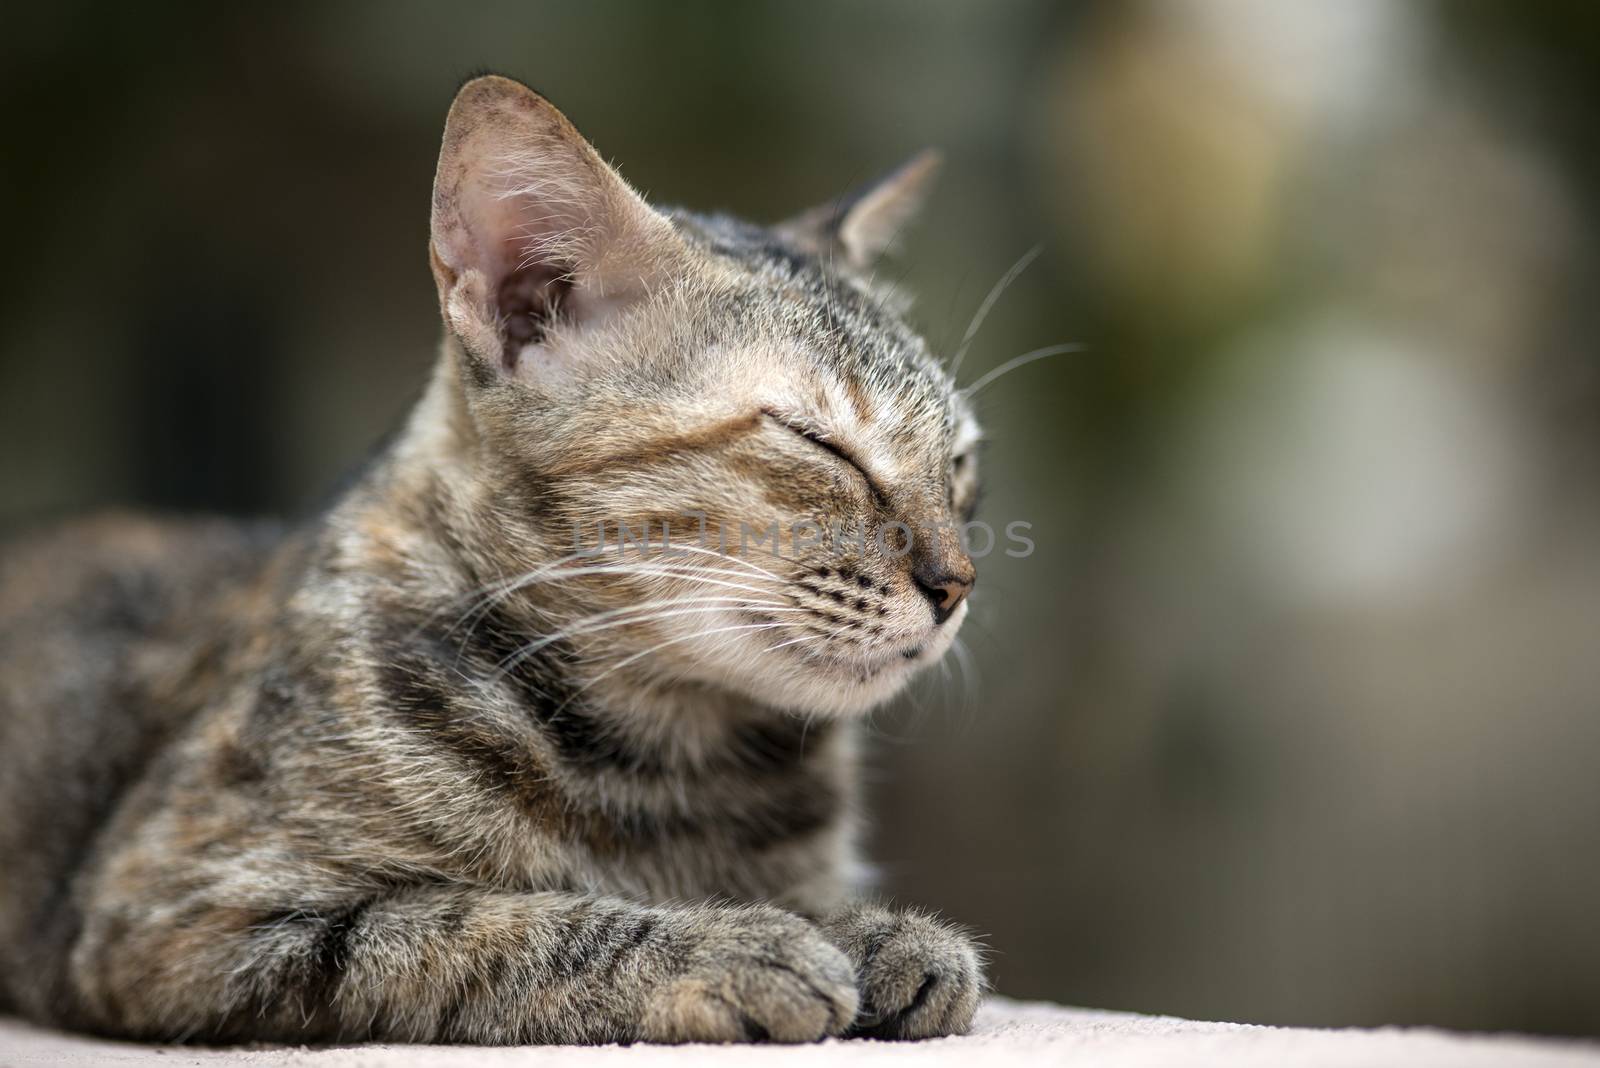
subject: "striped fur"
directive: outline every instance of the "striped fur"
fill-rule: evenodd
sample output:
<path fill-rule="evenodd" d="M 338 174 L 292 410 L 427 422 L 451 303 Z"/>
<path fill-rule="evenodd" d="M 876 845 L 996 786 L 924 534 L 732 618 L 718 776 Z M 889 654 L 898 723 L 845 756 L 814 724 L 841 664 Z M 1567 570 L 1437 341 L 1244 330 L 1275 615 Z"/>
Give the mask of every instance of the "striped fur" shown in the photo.
<path fill-rule="evenodd" d="M 432 258 L 447 333 L 431 384 L 401 433 L 331 511 L 296 529 L 116 517 L 71 525 L 8 546 L 0 561 L 0 852 L 11 866 L 0 888 L 0 1005 L 41 1021 L 127 1037 L 200 1040 L 549 1042 L 810 1040 L 843 1032 L 917 1038 L 966 1028 L 982 981 L 976 954 L 964 936 L 930 918 L 853 902 L 856 714 L 888 697 L 947 647 L 966 607 L 931 612 L 927 574 L 970 586 L 972 563 L 936 524 L 961 515 L 973 494 L 971 463 L 951 453 L 976 430 L 938 362 L 860 270 L 883 220 L 838 209 L 778 230 L 647 207 L 543 99 L 505 78 L 469 82 L 450 113 L 435 196 Z M 929 525 L 904 555 L 836 534 L 781 557 L 749 546 L 575 555 L 574 533 L 608 522 L 728 536 L 814 518 Z M 900 176 L 856 202 L 898 218 Z"/>

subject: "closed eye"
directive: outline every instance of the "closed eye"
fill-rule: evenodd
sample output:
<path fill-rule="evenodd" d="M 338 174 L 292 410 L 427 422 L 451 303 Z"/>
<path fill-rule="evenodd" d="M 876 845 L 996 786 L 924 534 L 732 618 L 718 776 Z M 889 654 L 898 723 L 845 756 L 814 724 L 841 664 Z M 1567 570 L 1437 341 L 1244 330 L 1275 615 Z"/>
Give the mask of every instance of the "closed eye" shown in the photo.
<path fill-rule="evenodd" d="M 886 507 L 887 499 L 862 465 L 848 450 L 827 438 L 822 432 L 773 410 L 763 408 L 763 414 L 798 436 L 812 443 L 851 467 L 859 474 L 876 501 Z"/>

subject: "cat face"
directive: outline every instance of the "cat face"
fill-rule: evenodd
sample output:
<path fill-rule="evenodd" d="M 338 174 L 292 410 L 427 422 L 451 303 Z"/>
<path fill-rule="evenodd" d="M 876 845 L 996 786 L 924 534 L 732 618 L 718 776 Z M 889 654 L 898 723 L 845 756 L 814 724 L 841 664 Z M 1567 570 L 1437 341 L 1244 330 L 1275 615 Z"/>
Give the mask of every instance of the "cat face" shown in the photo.
<path fill-rule="evenodd" d="M 505 574 L 540 574 L 531 590 L 558 629 L 581 681 L 698 682 L 808 713 L 858 711 L 885 700 L 946 651 L 964 617 L 976 571 L 957 534 L 976 497 L 976 422 L 943 367 L 864 273 L 914 208 L 933 166 L 923 157 L 853 200 L 768 230 L 726 218 L 656 212 L 635 195 L 549 103 L 513 81 L 484 77 L 466 85 L 451 112 L 435 191 L 433 262 L 466 419 L 474 439 L 472 480 Z"/>

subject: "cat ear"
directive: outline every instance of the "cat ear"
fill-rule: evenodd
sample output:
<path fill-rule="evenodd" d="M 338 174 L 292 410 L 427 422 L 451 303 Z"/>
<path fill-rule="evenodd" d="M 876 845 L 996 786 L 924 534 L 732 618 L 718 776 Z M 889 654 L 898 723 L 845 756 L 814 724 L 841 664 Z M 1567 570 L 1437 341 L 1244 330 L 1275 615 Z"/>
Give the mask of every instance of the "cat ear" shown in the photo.
<path fill-rule="evenodd" d="M 833 253 L 852 269 L 865 270 L 894 245 L 901 233 L 928 197 L 941 164 L 941 156 L 935 149 L 925 149 L 889 174 L 837 202 L 819 206 L 778 225 L 778 232 L 820 255 Z"/>
<path fill-rule="evenodd" d="M 511 374 L 537 376 L 560 370 L 560 355 L 544 342 L 555 327 L 596 322 L 646 294 L 683 246 L 668 219 L 651 209 L 598 154 L 554 105 L 524 85 L 502 76 L 482 76 L 467 83 L 457 94 L 447 117 L 433 193 L 430 258 L 445 321 L 473 359 Z"/>

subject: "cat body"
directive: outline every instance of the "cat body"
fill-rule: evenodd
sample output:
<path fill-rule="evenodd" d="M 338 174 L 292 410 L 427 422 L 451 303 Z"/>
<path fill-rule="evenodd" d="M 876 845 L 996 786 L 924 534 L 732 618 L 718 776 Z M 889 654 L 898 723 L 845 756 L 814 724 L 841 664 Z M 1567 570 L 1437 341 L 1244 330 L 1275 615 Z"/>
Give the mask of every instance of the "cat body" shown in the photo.
<path fill-rule="evenodd" d="M 856 901 L 856 714 L 887 698 L 949 645 L 975 576 L 949 524 L 971 506 L 973 419 L 941 368 L 865 275 L 926 181 L 919 162 L 853 201 L 773 229 L 649 208 L 545 100 L 511 80 L 486 76 L 464 86 L 448 118 L 434 198 L 431 257 L 447 334 L 430 384 L 399 435 L 329 512 L 297 528 L 113 517 L 33 536 L 0 555 L 0 856 L 0 1006 L 58 1025 L 145 1039 L 527 1042 L 811 1040 L 840 1033 L 911 1037 L 959 1032 L 969 1024 L 983 980 L 972 943 L 932 917 Z M 654 524 L 679 546 L 583 545 L 580 531 Z M 787 554 L 753 551 L 737 534 L 816 524 Z M 840 516 L 905 537 L 849 539 L 820 521 Z"/>

